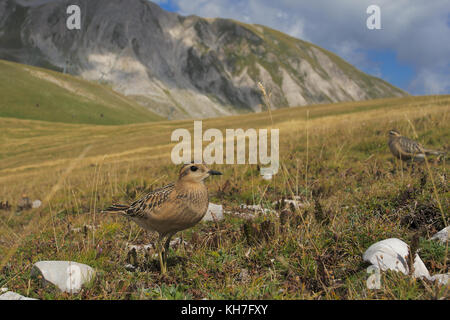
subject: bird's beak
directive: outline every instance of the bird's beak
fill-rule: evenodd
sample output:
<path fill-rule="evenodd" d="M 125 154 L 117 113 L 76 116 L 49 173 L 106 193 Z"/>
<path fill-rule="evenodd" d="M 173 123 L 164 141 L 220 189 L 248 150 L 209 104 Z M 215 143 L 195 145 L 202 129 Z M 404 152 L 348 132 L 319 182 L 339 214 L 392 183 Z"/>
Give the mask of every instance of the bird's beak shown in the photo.
<path fill-rule="evenodd" d="M 222 173 L 218 171 L 213 170 L 209 170 L 208 173 L 211 175 L 222 175 Z"/>

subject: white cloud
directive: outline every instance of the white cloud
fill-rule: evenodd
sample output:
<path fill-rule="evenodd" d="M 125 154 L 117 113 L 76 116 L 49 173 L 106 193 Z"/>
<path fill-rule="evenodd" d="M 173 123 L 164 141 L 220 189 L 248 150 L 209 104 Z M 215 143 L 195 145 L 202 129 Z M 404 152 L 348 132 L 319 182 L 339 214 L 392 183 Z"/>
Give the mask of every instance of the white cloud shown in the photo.
<path fill-rule="evenodd" d="M 411 84 L 411 90 L 419 90 L 425 94 L 445 94 L 450 92 L 450 78 L 449 76 L 450 72 L 450 68 L 445 71 L 441 71 L 441 72 L 437 70 L 433 71 L 424 70 L 419 72 Z"/>
<path fill-rule="evenodd" d="M 347 40 L 332 48 L 332 50 L 342 58 L 345 60 L 350 62 L 354 65 L 365 70 L 371 74 L 382 79 L 382 75 L 379 64 L 369 59 L 363 49 L 357 41 Z"/>
<path fill-rule="evenodd" d="M 449 0 L 424 1 L 420 0 L 317 0 L 313 1 L 297 0 L 170 0 L 178 5 L 181 14 L 194 14 L 205 17 L 214 17 L 231 18 L 251 23 L 262 24 L 280 30 L 298 38 L 312 42 L 335 52 L 354 65 L 367 68 L 374 74 L 379 73 L 379 68 L 371 63 L 363 53 L 367 50 L 391 50 L 395 52 L 399 62 L 412 66 L 417 71 L 417 76 L 411 83 L 410 87 L 417 93 L 449 93 L 449 87 L 445 85 L 446 81 L 440 81 L 446 75 L 449 79 L 450 35 L 450 7 Z M 370 30 L 366 29 L 367 7 L 373 3 L 381 7 L 381 30 Z"/>

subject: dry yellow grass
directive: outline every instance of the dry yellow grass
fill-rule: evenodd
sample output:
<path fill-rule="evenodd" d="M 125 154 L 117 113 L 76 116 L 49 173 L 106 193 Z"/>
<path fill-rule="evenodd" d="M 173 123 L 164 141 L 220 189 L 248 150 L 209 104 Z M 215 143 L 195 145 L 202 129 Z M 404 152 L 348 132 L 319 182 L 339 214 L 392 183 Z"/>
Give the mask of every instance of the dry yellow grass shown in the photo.
<path fill-rule="evenodd" d="M 214 201 L 223 203 L 226 210 L 244 202 L 267 204 L 282 197 L 300 196 L 306 205 L 306 210 L 314 210 L 318 191 L 323 211 L 331 213 L 326 227 L 311 215 L 300 214 L 301 224 L 275 236 L 270 244 L 250 248 L 262 256 L 273 256 L 279 263 L 277 272 L 259 268 L 246 296 L 246 284 L 237 284 L 230 294 L 225 284 L 211 284 L 215 293 L 203 292 L 195 281 L 180 291 L 193 297 L 264 298 L 267 291 L 272 298 L 368 298 L 372 297 L 397 298 L 410 294 L 414 298 L 431 296 L 427 290 L 415 284 L 417 288 L 409 293 L 406 279 L 402 278 L 400 292 L 388 287 L 381 293 L 367 292 L 362 286 L 364 280 L 352 278 L 361 270 L 361 254 L 370 242 L 388 236 L 407 238 L 414 232 L 400 224 L 406 209 L 395 206 L 392 201 L 406 186 L 415 184 L 419 173 L 407 167 L 400 170 L 401 164 L 393 159 L 386 146 L 387 132 L 394 127 L 406 135 L 413 136 L 412 123 L 420 141 L 431 147 L 448 148 L 450 96 L 401 98 L 275 110 L 264 113 L 203 120 L 203 130 L 210 128 L 280 128 L 280 171 L 270 183 L 261 180 L 253 165 L 222 165 L 216 167 L 225 174 L 223 178 L 209 183 Z M 31 199 L 43 199 L 52 194 L 43 207 L 16 215 L 14 211 L 0 211 L 0 254 L 10 254 L 10 248 L 19 248 L 11 259 L 18 266 L 0 279 L 0 285 L 15 283 L 20 291 L 26 266 L 38 258 L 56 258 L 86 261 L 112 274 L 85 292 L 84 298 L 124 298 L 131 291 L 131 298 L 145 298 L 141 291 L 125 290 L 118 293 L 103 292 L 104 281 L 118 285 L 117 278 L 124 277 L 121 264 L 127 257 L 125 242 L 141 242 L 149 240 L 138 228 L 117 217 L 99 215 L 100 211 L 114 201 L 130 202 L 146 190 L 155 188 L 175 179 L 177 170 L 170 160 L 170 151 L 175 144 L 170 142 L 171 131 L 178 128 L 193 129 L 193 121 L 173 121 L 117 126 L 74 125 L 0 118 L 0 143 L 4 146 L 0 151 L 0 199 L 15 203 L 25 191 Z M 228 263 L 239 269 L 250 263 L 246 257 L 245 234 L 239 233 L 241 221 L 228 217 L 224 223 L 202 233 L 202 226 L 194 231 L 204 235 L 207 244 L 210 232 L 220 234 L 221 244 L 213 250 L 202 247 L 189 254 L 195 259 L 182 269 L 192 276 L 198 270 L 208 271 L 216 254 L 229 256 L 220 268 L 225 268 Z M 430 173 L 438 185 L 436 191 L 423 191 L 420 200 L 425 204 L 440 200 L 444 217 L 448 217 L 447 166 L 444 162 L 431 166 Z M 330 249 L 327 238 L 330 233 L 345 243 L 341 249 L 347 258 L 341 267 L 347 272 L 334 269 L 324 262 Z M 96 225 L 83 236 L 73 236 L 66 230 L 72 226 Z M 331 284 L 329 271 L 346 278 L 345 284 L 335 288 Z M 95 253 L 98 246 L 108 246 L 116 250 L 98 257 Z M 379 206 L 396 211 L 394 216 L 387 217 L 376 213 Z M 179 279 L 180 267 L 169 266 L 169 279 Z M 297 292 L 291 292 L 285 287 L 297 282 L 296 275 L 307 287 L 296 284 Z M 38 215 L 52 222 L 46 225 L 32 223 Z M 74 161 L 87 147 L 91 147 L 81 160 Z M 130 283 L 142 280 L 142 274 L 134 276 Z M 258 277 L 269 282 L 265 290 Z M 287 290 L 284 295 L 275 294 L 281 287 Z M 232 277 L 234 270 L 220 270 Z M 439 266 L 447 269 L 447 257 Z M 72 163 L 71 175 L 63 176 Z M 40 298 L 43 293 L 36 288 L 34 294 Z M 231 189 L 220 192 L 228 182 Z M 156 272 L 148 271 L 153 278 L 158 277 Z M 385 281 L 395 283 L 395 276 Z"/>

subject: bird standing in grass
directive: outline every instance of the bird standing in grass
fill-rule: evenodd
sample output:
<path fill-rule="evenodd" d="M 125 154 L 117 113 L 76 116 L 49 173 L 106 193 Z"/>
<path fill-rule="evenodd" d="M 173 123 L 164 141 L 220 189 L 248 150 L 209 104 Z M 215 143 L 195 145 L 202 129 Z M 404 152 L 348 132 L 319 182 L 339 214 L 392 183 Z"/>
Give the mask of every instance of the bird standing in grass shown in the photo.
<path fill-rule="evenodd" d="M 30 198 L 25 194 L 23 194 L 21 199 L 18 202 L 17 207 L 18 211 L 20 211 L 27 210 L 32 208 L 32 202 Z"/>
<path fill-rule="evenodd" d="M 203 180 L 212 175 L 222 175 L 219 171 L 209 170 L 204 164 L 187 164 L 182 167 L 180 171 L 178 180 L 163 187 L 147 194 L 130 205 L 115 204 L 104 211 L 107 212 L 118 212 L 130 219 L 146 230 L 151 231 L 156 231 L 159 235 L 156 246 L 158 252 L 162 274 L 165 274 L 167 270 L 166 262 L 167 254 L 171 238 L 177 232 L 191 227 L 195 225 L 202 219 L 206 212 L 209 205 L 208 192 Z M 164 247 L 162 246 L 163 240 L 167 237 Z"/>
<path fill-rule="evenodd" d="M 445 154 L 445 152 L 428 149 L 424 148 L 421 144 L 415 141 L 403 136 L 401 136 L 399 132 L 395 130 L 389 130 L 389 141 L 388 143 L 390 150 L 394 156 L 402 160 L 406 161 L 423 162 L 426 155 L 440 155 Z"/>

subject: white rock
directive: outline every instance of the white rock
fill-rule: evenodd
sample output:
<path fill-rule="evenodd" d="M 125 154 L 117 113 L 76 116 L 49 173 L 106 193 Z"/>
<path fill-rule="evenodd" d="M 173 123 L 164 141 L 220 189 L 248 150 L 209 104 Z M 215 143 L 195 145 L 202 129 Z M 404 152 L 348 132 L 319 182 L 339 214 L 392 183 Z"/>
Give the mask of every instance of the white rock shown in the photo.
<path fill-rule="evenodd" d="M 128 271 L 131 271 L 132 272 L 136 270 L 136 267 L 131 264 L 127 264 L 123 267 Z"/>
<path fill-rule="evenodd" d="M 433 236 L 431 239 L 433 240 L 437 240 L 443 243 L 447 242 L 450 238 L 450 226 L 447 226 L 447 227 L 443 229 L 434 235 Z"/>
<path fill-rule="evenodd" d="M 400 240 L 395 238 L 391 238 L 376 243 L 371 245 L 365 252 L 363 256 L 364 261 L 369 262 L 384 271 L 389 269 L 402 272 L 402 273 L 407 274 L 407 265 L 406 258 L 409 253 L 408 245 L 404 242 Z"/>
<path fill-rule="evenodd" d="M 261 211 L 263 210 L 261 206 L 259 205 L 251 205 L 241 204 L 239 207 L 242 209 L 246 209 L 254 211 Z"/>
<path fill-rule="evenodd" d="M 370 246 L 365 252 L 363 256 L 364 260 L 378 267 L 383 271 L 390 270 L 401 272 L 406 275 L 409 275 L 409 270 L 407 260 L 409 253 L 409 246 L 401 240 L 396 238 L 385 239 Z M 414 262 L 414 272 L 413 276 L 416 278 L 424 277 L 429 279 L 430 275 L 426 267 L 417 253 Z"/>
<path fill-rule="evenodd" d="M 425 265 L 421 259 L 418 254 L 416 254 L 414 262 L 414 270 L 413 277 L 418 278 L 425 278 L 430 279 L 430 274 Z"/>
<path fill-rule="evenodd" d="M 256 212 L 260 212 L 264 214 L 269 213 L 275 213 L 275 211 L 267 208 L 262 208 L 262 206 L 260 205 L 251 205 L 241 204 L 240 207 L 240 209 L 245 209 Z"/>
<path fill-rule="evenodd" d="M 448 274 L 438 274 L 434 275 L 429 279 L 433 281 L 438 281 L 441 285 L 445 285 L 449 284 L 450 280 L 450 273 L 446 273 Z"/>
<path fill-rule="evenodd" d="M 297 211 L 300 207 L 304 207 L 304 204 L 299 201 L 299 199 L 295 199 L 295 198 L 293 199 L 285 199 L 284 198 L 284 203 L 280 203 L 283 201 L 283 199 L 281 199 L 272 203 L 273 206 L 280 205 L 282 205 L 290 207 L 292 205 Z"/>
<path fill-rule="evenodd" d="M 90 281 L 94 277 L 95 273 L 94 269 L 87 265 L 75 262 L 67 261 L 41 261 L 34 264 L 31 272 L 32 276 L 42 275 L 45 285 L 45 281 L 49 282 L 57 286 L 61 291 L 71 293 L 76 293 L 80 291 L 83 284 Z"/>
<path fill-rule="evenodd" d="M 380 289 L 381 287 L 380 273 L 380 269 L 376 266 L 374 265 L 372 265 L 367 268 L 367 273 L 371 274 L 370 275 L 367 279 L 366 281 L 366 285 L 368 289 L 372 290 L 376 289 Z"/>
<path fill-rule="evenodd" d="M 211 203 L 209 203 L 208 209 L 205 215 L 202 219 L 202 221 L 219 221 L 224 219 L 223 208 L 223 207 L 224 206 Z"/>
<path fill-rule="evenodd" d="M 0 287 L 0 292 L 3 293 L 7 292 L 8 290 L 8 288 L 6 287 L 2 287 L 1 289 Z"/>
<path fill-rule="evenodd" d="M 276 211 L 266 208 L 264 208 L 260 205 L 251 205 L 241 204 L 239 207 L 238 211 L 225 211 L 225 213 L 231 215 L 244 219 L 250 220 L 254 219 L 259 215 L 274 214 L 272 215 L 278 216 L 278 214 Z"/>
<path fill-rule="evenodd" d="M 0 296 L 0 300 L 37 300 L 37 299 L 26 297 L 11 291 L 9 291 L 1 295 Z"/>
<path fill-rule="evenodd" d="M 32 202 L 32 208 L 37 208 L 41 207 L 42 203 L 40 200 L 36 200 Z"/>
<path fill-rule="evenodd" d="M 256 218 L 257 217 L 256 214 L 249 213 L 243 212 L 225 211 L 225 214 L 230 215 L 231 215 L 244 219 L 248 220 L 252 220 Z"/>

